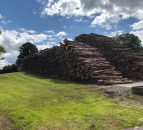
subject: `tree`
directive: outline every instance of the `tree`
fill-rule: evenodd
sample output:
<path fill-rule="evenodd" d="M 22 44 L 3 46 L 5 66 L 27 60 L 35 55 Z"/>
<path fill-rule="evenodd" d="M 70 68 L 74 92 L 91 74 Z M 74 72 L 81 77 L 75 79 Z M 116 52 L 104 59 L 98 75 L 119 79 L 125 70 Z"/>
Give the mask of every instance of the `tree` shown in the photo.
<path fill-rule="evenodd" d="M 18 70 L 17 66 L 14 64 L 10 65 L 8 65 L 3 67 L 0 71 L 0 73 L 8 73 L 17 72 Z"/>
<path fill-rule="evenodd" d="M 5 49 L 1 44 L 0 47 L 0 60 L 4 60 L 6 58 L 2 57 L 2 53 L 3 54 L 7 51 Z"/>
<path fill-rule="evenodd" d="M 115 40 L 116 42 L 126 46 L 137 52 L 141 51 L 143 48 L 141 45 L 141 41 L 136 35 L 128 33 L 126 33 L 119 35 L 115 36 Z"/>
<path fill-rule="evenodd" d="M 23 58 L 30 55 L 38 52 L 38 50 L 36 46 L 29 42 L 28 42 L 24 44 L 20 47 L 19 51 L 20 53 L 17 58 L 16 63 L 16 64 L 19 70 L 20 69 L 21 70 L 22 69 L 21 65 Z"/>
<path fill-rule="evenodd" d="M 2 54 L 6 52 L 5 48 L 1 45 L 0 46 L 0 60 L 3 60 L 4 58 L 3 56 L 2 58 Z M 0 31 L 0 36 L 2 33 L 2 31 Z"/>
<path fill-rule="evenodd" d="M 5 48 L 1 45 L 0 46 L 0 53 L 5 53 L 6 52 Z"/>
<path fill-rule="evenodd" d="M 5 48 L 1 45 L 0 46 L 0 55 L 6 52 Z M 2 32 L 0 29 L 0 34 L 1 36 Z"/>

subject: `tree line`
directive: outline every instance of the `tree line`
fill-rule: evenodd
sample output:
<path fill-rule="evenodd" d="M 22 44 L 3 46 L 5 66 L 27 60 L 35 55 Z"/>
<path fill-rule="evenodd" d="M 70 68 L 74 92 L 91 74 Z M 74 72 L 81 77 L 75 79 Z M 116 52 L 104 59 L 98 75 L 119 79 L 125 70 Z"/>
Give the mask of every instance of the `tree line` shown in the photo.
<path fill-rule="evenodd" d="M 116 35 L 114 38 L 115 42 L 121 44 L 130 48 L 136 52 L 143 52 L 143 47 L 141 43 L 141 41 L 138 36 L 137 36 L 133 34 L 127 33 L 123 33 L 125 34 Z"/>

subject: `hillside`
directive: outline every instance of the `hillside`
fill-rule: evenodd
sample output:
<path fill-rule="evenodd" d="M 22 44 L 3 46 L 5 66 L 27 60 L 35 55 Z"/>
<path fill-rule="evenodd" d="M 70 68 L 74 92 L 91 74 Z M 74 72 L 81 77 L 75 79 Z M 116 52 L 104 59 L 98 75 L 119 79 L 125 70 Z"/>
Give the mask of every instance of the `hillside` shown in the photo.
<path fill-rule="evenodd" d="M 6 74 L 0 75 L 0 113 L 9 119 L 10 120 L 6 125 L 12 124 L 10 126 L 17 130 L 94 130 L 96 125 L 97 130 L 118 130 L 118 129 L 131 127 L 143 124 L 142 116 L 143 114 L 143 106 L 141 105 L 136 107 L 137 102 L 130 101 L 129 103 L 134 105 L 135 107 L 127 106 L 124 100 L 124 104 L 120 105 L 116 102 L 104 96 L 102 92 L 97 90 L 94 86 L 84 85 L 75 83 L 52 79 L 42 79 L 21 73 L 12 73 L 10 74 Z M 2 123 L 1 114 L 0 115 L 0 129 L 8 130 Z"/>

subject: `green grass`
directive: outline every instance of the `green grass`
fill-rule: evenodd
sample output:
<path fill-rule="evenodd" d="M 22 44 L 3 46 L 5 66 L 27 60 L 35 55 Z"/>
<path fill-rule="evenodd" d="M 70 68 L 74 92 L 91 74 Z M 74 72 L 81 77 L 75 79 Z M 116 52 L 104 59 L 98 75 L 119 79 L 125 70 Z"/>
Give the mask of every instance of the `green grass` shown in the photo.
<path fill-rule="evenodd" d="M 143 108 L 140 107 L 136 108 L 131 108 L 123 106 L 119 106 L 119 104 L 103 95 L 102 92 L 97 91 L 95 88 L 80 84 L 68 82 L 52 79 L 42 79 L 21 73 L 13 73 L 11 74 L 6 74 L 0 75 L 0 112 L 4 113 L 7 117 L 11 119 L 15 130 L 90 130 L 92 126 L 96 125 L 97 129 L 95 130 L 117 130 L 122 128 L 131 127 L 143 124 Z"/>

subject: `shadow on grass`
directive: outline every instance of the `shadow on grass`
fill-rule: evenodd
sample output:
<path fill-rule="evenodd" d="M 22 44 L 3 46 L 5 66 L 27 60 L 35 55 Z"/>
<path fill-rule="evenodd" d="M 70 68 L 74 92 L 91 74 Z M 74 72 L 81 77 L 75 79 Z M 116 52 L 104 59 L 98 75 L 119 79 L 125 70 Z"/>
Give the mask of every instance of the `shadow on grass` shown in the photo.
<path fill-rule="evenodd" d="M 85 83 L 78 81 L 73 80 L 69 80 L 62 78 L 59 77 L 54 75 L 50 76 L 43 76 L 34 74 L 26 73 L 28 72 L 23 72 L 24 74 L 29 76 L 33 76 L 39 79 L 43 79 L 46 80 L 47 79 L 54 83 L 59 84 L 85 84 Z"/>

